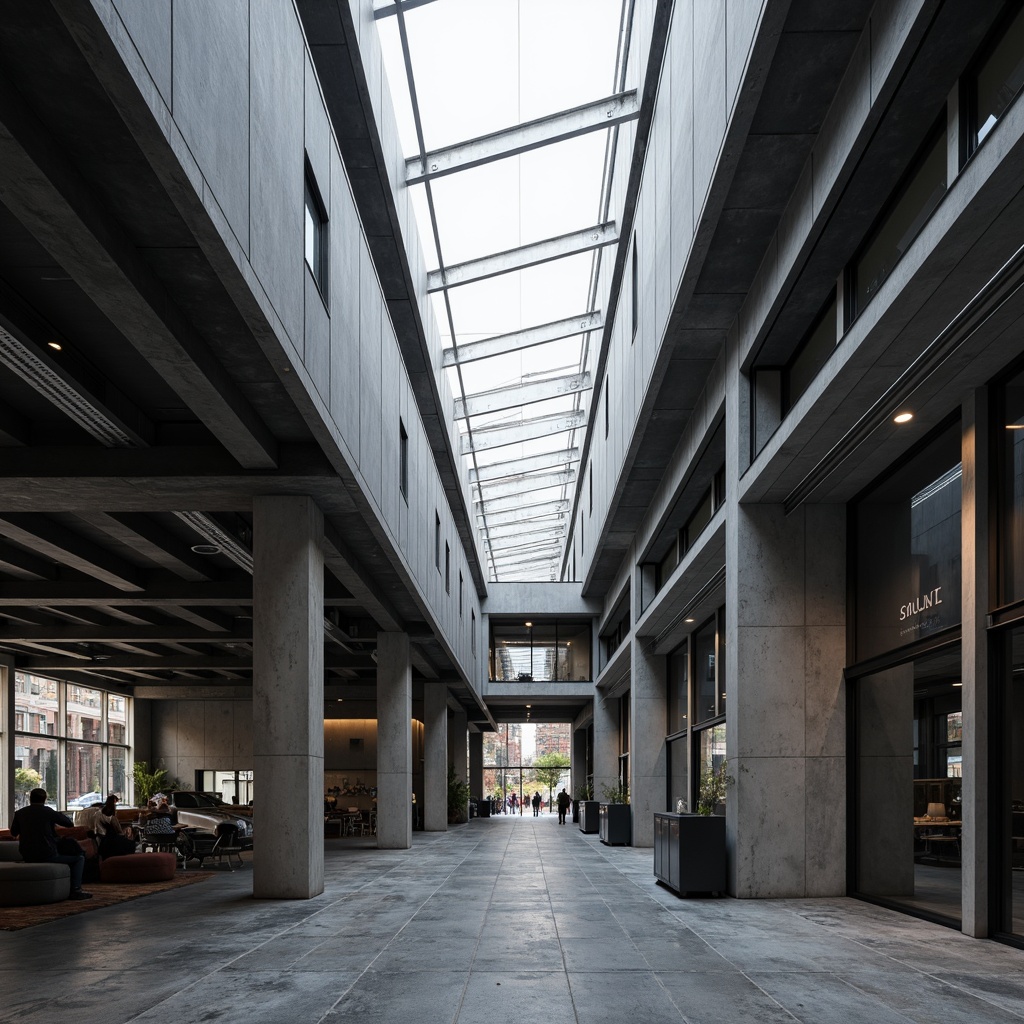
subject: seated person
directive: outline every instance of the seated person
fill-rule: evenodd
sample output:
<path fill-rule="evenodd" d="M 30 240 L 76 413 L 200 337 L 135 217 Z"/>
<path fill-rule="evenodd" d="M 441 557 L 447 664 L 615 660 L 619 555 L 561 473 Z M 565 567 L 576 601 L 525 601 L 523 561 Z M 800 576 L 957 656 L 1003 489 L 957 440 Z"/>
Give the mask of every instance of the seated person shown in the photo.
<path fill-rule="evenodd" d="M 93 829 L 97 836 L 100 858 L 134 853 L 136 846 L 134 839 L 125 834 L 116 814 L 116 809 L 119 798 L 117 794 L 109 794 L 95 819 L 95 825 Z"/>
<path fill-rule="evenodd" d="M 151 809 L 147 815 L 143 829 L 145 836 L 152 836 L 173 835 L 176 831 L 173 821 L 173 815 L 166 800 Z"/>
<path fill-rule="evenodd" d="M 55 826 L 74 827 L 71 819 L 46 805 L 46 790 L 38 787 L 29 793 L 30 804 L 15 812 L 10 827 L 11 835 L 19 839 L 19 851 L 24 861 L 32 863 L 57 862 L 68 864 L 71 874 L 70 900 L 82 900 L 91 898 L 92 894 L 83 891 L 81 887 L 85 858 L 80 848 L 77 855 L 59 852 Z"/>

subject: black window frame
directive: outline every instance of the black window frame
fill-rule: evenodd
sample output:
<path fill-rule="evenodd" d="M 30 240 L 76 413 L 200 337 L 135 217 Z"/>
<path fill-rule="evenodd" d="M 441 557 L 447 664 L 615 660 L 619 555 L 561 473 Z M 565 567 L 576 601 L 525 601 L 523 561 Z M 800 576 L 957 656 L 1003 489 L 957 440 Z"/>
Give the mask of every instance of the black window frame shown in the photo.
<path fill-rule="evenodd" d="M 327 310 L 329 309 L 327 284 L 329 268 L 329 219 L 318 183 L 307 156 L 304 162 L 304 231 L 303 260 Z M 308 255 L 310 235 L 310 226 L 312 226 L 313 246 L 313 265 L 309 260 Z"/>

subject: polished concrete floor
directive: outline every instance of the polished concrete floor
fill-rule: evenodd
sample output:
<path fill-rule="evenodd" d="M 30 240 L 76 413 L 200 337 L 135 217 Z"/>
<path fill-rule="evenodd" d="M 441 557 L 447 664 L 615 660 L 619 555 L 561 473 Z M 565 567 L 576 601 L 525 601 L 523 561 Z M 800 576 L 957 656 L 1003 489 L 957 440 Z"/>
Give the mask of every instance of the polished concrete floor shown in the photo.
<path fill-rule="evenodd" d="M 834 1022 L 978 1024 L 1024 1020 L 1024 952 L 854 901 L 845 899 L 750 901 L 728 899 L 680 900 L 653 882 L 651 850 L 604 847 L 569 824 L 560 828 L 552 817 L 478 819 L 443 834 L 415 833 L 412 851 L 376 851 L 369 840 L 328 841 L 325 894 L 308 902 L 253 901 L 249 866 L 188 887 L 13 933 L 0 932 L 0 1021 L 120 1024 L 130 1021 L 266 1024 L 342 1023 L 447 1024 L 660 1024 L 664 1022 Z"/>

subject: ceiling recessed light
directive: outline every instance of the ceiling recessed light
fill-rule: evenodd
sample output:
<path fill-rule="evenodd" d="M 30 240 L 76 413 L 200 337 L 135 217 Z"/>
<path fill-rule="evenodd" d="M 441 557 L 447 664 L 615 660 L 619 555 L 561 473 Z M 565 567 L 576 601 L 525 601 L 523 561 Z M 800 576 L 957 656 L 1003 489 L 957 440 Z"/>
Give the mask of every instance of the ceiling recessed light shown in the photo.
<path fill-rule="evenodd" d="M 212 544 L 201 544 L 203 543 L 191 546 L 191 551 L 198 554 L 208 555 L 212 555 L 220 553 L 222 549 L 218 545 Z"/>
<path fill-rule="evenodd" d="M 526 628 L 532 628 L 533 623 L 529 621 L 525 622 L 525 624 Z"/>
<path fill-rule="evenodd" d="M 693 617 L 689 617 L 684 620 L 687 623 L 692 623 L 695 621 Z"/>
<path fill-rule="evenodd" d="M 62 346 L 59 342 L 55 341 L 50 341 L 46 343 L 48 347 L 55 351 L 62 351 Z"/>
<path fill-rule="evenodd" d="M 902 424 L 910 422 L 913 418 L 913 414 L 911 412 L 903 411 L 894 416 L 894 422 L 898 424 Z"/>
<path fill-rule="evenodd" d="M 528 709 L 532 708 L 532 705 L 526 705 L 524 706 Z"/>
<path fill-rule="evenodd" d="M 962 687 L 964 683 L 960 682 L 955 682 L 951 685 L 954 687 Z"/>
<path fill-rule="evenodd" d="M 1007 430 L 1024 430 L 1024 423 L 1017 423 L 1013 424 L 1007 424 L 1006 427 Z"/>

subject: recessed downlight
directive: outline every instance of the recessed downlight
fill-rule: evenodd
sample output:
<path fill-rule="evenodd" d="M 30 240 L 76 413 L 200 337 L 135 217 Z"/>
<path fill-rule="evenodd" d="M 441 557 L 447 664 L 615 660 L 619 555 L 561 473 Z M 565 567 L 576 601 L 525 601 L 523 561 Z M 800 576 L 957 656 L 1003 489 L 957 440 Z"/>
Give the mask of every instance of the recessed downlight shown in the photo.
<path fill-rule="evenodd" d="M 218 545 L 201 543 L 191 546 L 191 552 L 204 555 L 212 555 L 219 554 L 222 550 Z"/>
<path fill-rule="evenodd" d="M 55 341 L 50 341 L 46 343 L 48 347 L 55 351 L 62 351 L 62 346 L 59 342 Z"/>
<path fill-rule="evenodd" d="M 893 421 L 898 424 L 904 424 L 910 422 L 913 418 L 913 413 L 908 411 L 904 411 L 894 415 Z"/>

